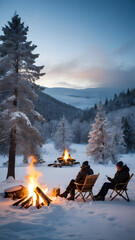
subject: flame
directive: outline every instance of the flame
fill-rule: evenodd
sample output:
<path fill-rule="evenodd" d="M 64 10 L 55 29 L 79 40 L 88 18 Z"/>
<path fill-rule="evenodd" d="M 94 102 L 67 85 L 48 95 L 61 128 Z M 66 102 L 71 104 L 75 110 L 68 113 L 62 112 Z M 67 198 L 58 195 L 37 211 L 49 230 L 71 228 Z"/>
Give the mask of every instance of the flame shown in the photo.
<path fill-rule="evenodd" d="M 39 185 L 38 180 L 40 176 L 41 178 L 42 174 L 40 171 L 36 171 L 35 166 L 34 168 L 34 163 L 38 162 L 37 161 L 35 157 L 34 156 L 30 156 L 31 161 L 28 167 L 27 166 L 27 171 L 28 177 L 27 175 L 28 183 L 28 188 L 29 194 L 28 198 L 29 197 L 33 196 L 33 205 L 36 206 L 37 195 L 36 194 L 34 191 L 35 188 Z M 42 201 L 42 199 L 40 196 L 39 198 L 39 203 L 43 202 Z M 42 191 L 45 193 L 46 193 L 48 189 L 47 188 Z"/>
<path fill-rule="evenodd" d="M 70 157 L 70 155 L 67 149 L 65 149 L 63 156 L 63 158 L 66 162 Z"/>

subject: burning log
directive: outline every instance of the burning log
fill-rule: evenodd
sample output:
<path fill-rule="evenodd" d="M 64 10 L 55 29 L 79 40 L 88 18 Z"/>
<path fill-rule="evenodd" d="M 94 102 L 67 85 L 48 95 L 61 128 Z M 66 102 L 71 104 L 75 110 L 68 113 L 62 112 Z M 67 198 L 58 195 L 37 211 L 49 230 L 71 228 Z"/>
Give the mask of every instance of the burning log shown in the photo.
<path fill-rule="evenodd" d="M 80 164 L 80 162 L 76 162 L 73 164 Z"/>
<path fill-rule="evenodd" d="M 36 195 L 36 200 L 34 204 L 34 198 L 33 196 L 29 197 L 28 196 L 21 199 L 13 204 L 13 206 L 17 206 L 20 205 L 22 209 L 23 207 L 27 209 L 32 206 L 36 206 L 38 210 L 39 209 L 43 207 L 41 206 L 47 205 L 45 206 L 49 206 L 49 205 L 52 200 L 37 186 L 34 191 L 34 192 Z M 41 200 L 40 201 L 40 196 L 43 199 Z"/>
<path fill-rule="evenodd" d="M 23 198 L 13 204 L 13 206 L 17 206 L 26 199 L 28 198 L 26 197 Z"/>
<path fill-rule="evenodd" d="M 32 201 L 31 203 L 26 205 L 25 208 L 27 209 L 32 206 L 33 206 L 33 205 Z"/>
<path fill-rule="evenodd" d="M 41 203 L 40 205 L 39 196 L 36 192 L 36 205 L 37 209 L 43 208 L 41 207 L 44 206 L 44 203 Z"/>
<path fill-rule="evenodd" d="M 52 164 L 48 164 L 48 166 L 53 166 L 54 164 L 53 162 Z"/>
<path fill-rule="evenodd" d="M 10 188 L 5 190 L 5 197 L 12 197 L 12 200 L 13 199 L 17 198 L 21 198 L 21 199 L 13 204 L 13 206 L 18 206 L 20 203 L 20 207 L 23 208 L 23 207 L 27 209 L 31 206 L 34 206 L 38 208 L 38 209 L 42 208 L 43 205 L 49 206 L 50 202 L 52 201 L 38 186 L 38 178 L 43 174 L 39 171 L 36 171 L 34 164 L 36 162 L 36 158 L 33 156 L 31 156 L 31 162 L 28 167 L 27 170 L 27 171 L 29 175 L 27 175 L 28 185 L 28 186 L 26 189 L 25 187 L 21 185 Z M 15 198 L 13 198 L 14 194 L 15 196 Z"/>
<path fill-rule="evenodd" d="M 62 157 L 57 158 L 57 161 L 53 161 L 55 162 L 51 164 L 48 164 L 48 166 L 59 167 L 61 168 L 63 166 L 71 166 L 75 164 L 80 164 L 80 162 L 76 162 L 76 160 L 70 156 L 70 155 L 67 149 L 66 148 L 62 156 Z"/>
<path fill-rule="evenodd" d="M 32 199 L 28 200 L 30 201 L 24 206 L 27 210 L 30 206 L 33 206 L 33 196 Z"/>
<path fill-rule="evenodd" d="M 39 196 L 36 192 L 36 207 L 40 206 L 39 205 Z"/>
<path fill-rule="evenodd" d="M 51 202 L 52 201 L 41 189 L 37 186 L 35 189 L 35 193 L 36 193 L 42 198 L 45 205 L 48 206 L 49 206 L 49 205 Z"/>
<path fill-rule="evenodd" d="M 32 196 L 30 197 L 25 201 L 21 204 L 21 208 L 26 207 L 24 206 L 31 202 L 32 198 Z"/>

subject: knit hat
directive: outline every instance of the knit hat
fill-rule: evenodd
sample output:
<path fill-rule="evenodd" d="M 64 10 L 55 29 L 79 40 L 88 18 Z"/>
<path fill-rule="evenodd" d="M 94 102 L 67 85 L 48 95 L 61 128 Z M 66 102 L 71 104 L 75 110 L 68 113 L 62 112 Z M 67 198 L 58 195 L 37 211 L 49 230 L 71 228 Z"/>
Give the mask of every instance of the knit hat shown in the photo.
<path fill-rule="evenodd" d="M 85 161 L 82 163 L 82 167 L 87 166 L 88 166 L 88 161 Z"/>
<path fill-rule="evenodd" d="M 122 168 L 123 167 L 123 163 L 124 162 L 120 161 L 116 164 L 117 167 Z"/>

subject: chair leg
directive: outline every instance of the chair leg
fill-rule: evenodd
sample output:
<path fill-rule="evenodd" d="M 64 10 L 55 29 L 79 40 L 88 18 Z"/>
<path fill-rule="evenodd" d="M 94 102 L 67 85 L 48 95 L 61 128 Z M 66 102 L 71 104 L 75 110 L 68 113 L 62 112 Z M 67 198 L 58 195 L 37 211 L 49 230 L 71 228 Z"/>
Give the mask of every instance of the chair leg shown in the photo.
<path fill-rule="evenodd" d="M 77 191 L 75 198 L 76 199 L 80 196 L 80 192 L 78 193 Z"/>
<path fill-rule="evenodd" d="M 111 195 L 111 201 L 116 198 L 116 197 L 118 194 L 117 192 L 117 194 L 112 197 Z"/>
<path fill-rule="evenodd" d="M 115 197 L 119 195 L 120 196 L 127 201 L 130 202 L 129 196 L 128 196 L 127 191 L 124 190 L 120 190 L 120 191 L 115 190 L 116 191 L 116 195 L 114 195 L 114 197 L 111 198 L 111 202 Z M 126 193 L 126 197 L 125 196 L 123 196 L 124 191 Z M 127 198 L 126 197 L 127 197 Z"/>
<path fill-rule="evenodd" d="M 86 191 L 83 196 L 84 196 L 85 200 L 86 198 L 85 197 L 87 193 Z"/>
<path fill-rule="evenodd" d="M 129 196 L 128 196 L 127 191 L 125 190 L 122 192 L 122 194 L 121 193 L 119 194 L 123 199 L 125 199 L 126 201 L 130 202 Z M 124 191 L 126 195 L 126 197 L 125 196 L 123 196 Z M 126 198 L 127 197 L 127 198 Z"/>
<path fill-rule="evenodd" d="M 127 201 L 130 202 L 130 201 L 127 191 L 125 191 L 127 197 Z"/>
<path fill-rule="evenodd" d="M 90 193 L 89 193 L 86 198 L 87 199 L 90 195 Z"/>
<path fill-rule="evenodd" d="M 95 201 L 94 196 L 92 191 L 91 194 L 90 194 L 93 201 Z"/>
<path fill-rule="evenodd" d="M 82 198 L 84 201 L 85 202 L 86 202 L 84 197 L 81 191 L 80 195 L 81 193 Z"/>
<path fill-rule="evenodd" d="M 111 199 L 114 192 L 114 190 L 113 190 L 110 196 Z"/>
<path fill-rule="evenodd" d="M 116 198 L 116 196 L 120 195 L 119 194 L 117 190 L 118 189 L 114 189 L 110 196 L 111 200 L 111 201 Z M 116 193 L 112 198 L 112 196 L 115 191 Z"/>
<path fill-rule="evenodd" d="M 95 201 L 94 196 L 92 192 L 89 192 L 88 197 L 87 195 L 86 200 L 90 195 L 92 199 L 94 201 Z"/>

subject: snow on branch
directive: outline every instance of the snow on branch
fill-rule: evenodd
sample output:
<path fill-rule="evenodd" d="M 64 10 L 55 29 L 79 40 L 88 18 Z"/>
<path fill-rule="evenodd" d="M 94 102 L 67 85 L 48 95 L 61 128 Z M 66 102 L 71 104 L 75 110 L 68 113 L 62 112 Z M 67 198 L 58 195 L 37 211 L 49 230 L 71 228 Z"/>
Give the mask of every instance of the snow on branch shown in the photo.
<path fill-rule="evenodd" d="M 19 118 L 20 118 L 26 121 L 26 124 L 29 126 L 31 126 L 31 123 L 26 115 L 25 113 L 24 115 L 24 113 L 20 111 L 16 111 L 16 112 L 11 113 L 11 121 L 16 120 Z"/>
<path fill-rule="evenodd" d="M 38 111 L 33 110 L 31 111 L 34 116 L 39 120 L 43 122 L 45 121 L 45 120 L 42 115 L 37 112 Z"/>
<path fill-rule="evenodd" d="M 13 102 L 15 99 L 15 95 L 13 95 L 7 98 L 5 99 L 7 100 L 2 101 L 2 103 L 0 104 L 4 105 L 10 102 Z"/>

